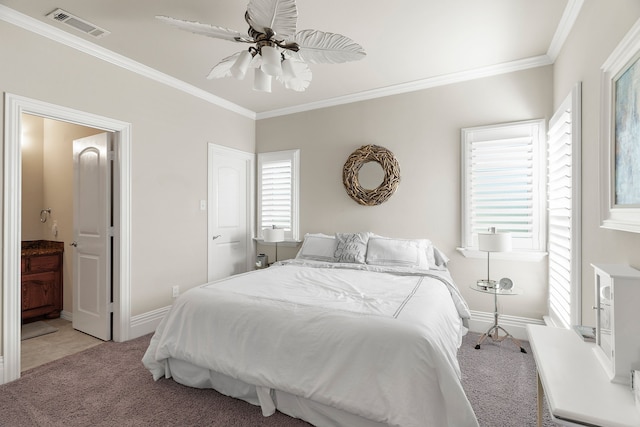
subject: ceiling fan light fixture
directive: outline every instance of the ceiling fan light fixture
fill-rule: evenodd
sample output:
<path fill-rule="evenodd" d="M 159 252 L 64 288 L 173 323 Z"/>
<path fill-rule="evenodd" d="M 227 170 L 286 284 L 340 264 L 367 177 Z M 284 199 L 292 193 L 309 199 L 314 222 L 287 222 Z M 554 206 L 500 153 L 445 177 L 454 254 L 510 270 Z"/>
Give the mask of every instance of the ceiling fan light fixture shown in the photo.
<path fill-rule="evenodd" d="M 282 74 L 281 61 L 281 55 L 277 48 L 273 46 L 263 46 L 260 51 L 263 61 L 261 68 L 267 74 L 274 77 L 280 76 Z"/>
<path fill-rule="evenodd" d="M 253 57 L 250 51 L 246 50 L 241 53 L 238 57 L 233 65 L 230 69 L 230 72 L 233 77 L 241 81 L 245 77 L 251 61 Z"/>
<path fill-rule="evenodd" d="M 254 75 L 254 81 L 253 90 L 260 91 L 270 93 L 271 89 L 272 77 L 261 70 L 261 68 L 256 68 Z"/>
<path fill-rule="evenodd" d="M 249 48 L 250 59 L 247 52 L 239 52 L 225 58 L 211 69 L 207 77 L 211 79 L 232 76 L 238 79 L 243 79 L 248 68 L 255 68 L 254 90 L 271 92 L 271 81 L 273 76 L 288 89 L 301 92 L 307 89 L 313 77 L 308 64 L 324 63 L 335 64 L 359 60 L 366 56 L 364 49 L 357 43 L 344 35 L 314 30 L 296 30 L 298 14 L 295 0 L 249 0 L 244 20 L 249 24 L 248 36 L 243 36 L 240 32 L 226 28 L 192 21 L 186 21 L 159 15 L 155 18 L 184 30 L 197 34 L 238 43 L 248 43 L 254 45 Z"/>

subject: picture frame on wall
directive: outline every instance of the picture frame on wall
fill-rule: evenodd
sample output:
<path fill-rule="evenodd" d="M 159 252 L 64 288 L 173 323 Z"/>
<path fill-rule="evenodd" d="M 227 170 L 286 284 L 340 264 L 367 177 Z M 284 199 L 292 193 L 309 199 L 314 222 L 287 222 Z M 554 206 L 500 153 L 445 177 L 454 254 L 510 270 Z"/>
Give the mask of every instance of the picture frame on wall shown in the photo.
<path fill-rule="evenodd" d="M 600 187 L 601 201 L 601 227 L 610 229 L 640 233 L 640 24 L 637 23 L 623 39 L 603 65 L 601 81 L 601 135 L 600 139 L 601 155 Z"/>

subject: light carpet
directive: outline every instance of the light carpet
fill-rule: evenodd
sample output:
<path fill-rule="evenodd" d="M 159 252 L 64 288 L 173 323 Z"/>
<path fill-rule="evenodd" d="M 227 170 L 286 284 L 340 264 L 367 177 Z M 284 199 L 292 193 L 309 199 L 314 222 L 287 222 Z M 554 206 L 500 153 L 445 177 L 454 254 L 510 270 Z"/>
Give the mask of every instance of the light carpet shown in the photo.
<path fill-rule="evenodd" d="M 462 373 L 462 383 L 468 398 L 482 427 L 523 427 L 536 426 L 537 416 L 537 380 L 535 362 L 528 341 L 520 341 L 527 353 L 521 353 L 519 348 L 510 340 L 495 343 L 486 338 L 480 349 L 476 350 L 475 346 L 481 334 L 469 333 L 463 338 L 463 343 L 457 354 Z M 554 426 L 545 403 L 544 409 L 543 427 Z"/>
<path fill-rule="evenodd" d="M 140 362 L 150 339 L 148 335 L 123 343 L 106 342 L 84 351 L 26 371 L 19 380 L 0 386 L 0 425 L 17 427 L 48 426 L 177 426 L 250 427 L 309 427 L 306 422 L 292 418 L 278 412 L 270 417 L 263 417 L 260 408 L 240 400 L 227 397 L 214 391 L 185 387 L 171 380 L 164 379 L 154 382 L 151 375 Z M 510 342 L 495 344 L 486 341 L 480 350 L 473 349 L 479 334 L 470 333 L 465 337 L 458 355 L 463 375 L 462 382 L 482 427 L 536 426 L 536 388 L 535 367 L 528 342 L 522 342 L 529 354 L 522 353 Z M 552 426 L 547 411 L 543 426 Z"/>

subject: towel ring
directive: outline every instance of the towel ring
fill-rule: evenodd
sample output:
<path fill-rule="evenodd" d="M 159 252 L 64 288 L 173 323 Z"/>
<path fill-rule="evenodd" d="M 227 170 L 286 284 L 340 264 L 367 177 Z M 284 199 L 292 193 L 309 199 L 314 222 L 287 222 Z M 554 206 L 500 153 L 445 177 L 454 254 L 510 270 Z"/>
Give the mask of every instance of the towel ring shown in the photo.
<path fill-rule="evenodd" d="M 51 209 L 49 208 L 47 209 L 42 209 L 40 212 L 40 221 L 43 223 L 45 223 L 50 215 L 51 213 Z"/>

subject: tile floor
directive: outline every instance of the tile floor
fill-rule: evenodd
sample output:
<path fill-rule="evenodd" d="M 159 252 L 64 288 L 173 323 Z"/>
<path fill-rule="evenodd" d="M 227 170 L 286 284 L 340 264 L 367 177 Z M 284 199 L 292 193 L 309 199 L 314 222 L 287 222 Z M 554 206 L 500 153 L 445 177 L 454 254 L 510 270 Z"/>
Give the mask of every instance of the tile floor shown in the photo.
<path fill-rule="evenodd" d="M 73 329 L 72 322 L 61 318 L 55 319 L 45 320 L 45 322 L 57 328 L 58 331 L 48 334 L 21 341 L 21 371 L 23 372 L 27 370 L 46 363 L 84 350 L 104 342 L 103 341 L 91 336 Z"/>

